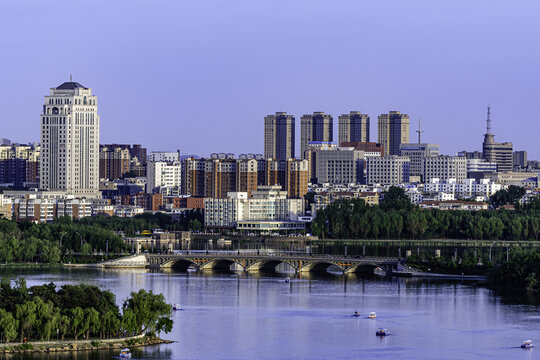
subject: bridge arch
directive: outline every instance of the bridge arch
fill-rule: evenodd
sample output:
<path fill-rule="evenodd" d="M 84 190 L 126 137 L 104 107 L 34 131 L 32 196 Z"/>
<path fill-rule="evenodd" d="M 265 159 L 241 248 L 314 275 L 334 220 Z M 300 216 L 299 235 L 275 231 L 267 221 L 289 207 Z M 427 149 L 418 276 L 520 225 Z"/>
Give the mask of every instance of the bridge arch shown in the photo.
<path fill-rule="evenodd" d="M 229 270 L 231 269 L 231 265 L 236 264 L 242 268 L 243 270 L 244 268 L 243 264 L 236 260 L 232 259 L 213 259 L 201 264 L 200 263 L 199 269 L 202 270 Z"/>
<path fill-rule="evenodd" d="M 199 269 L 199 265 L 195 262 L 188 259 L 175 259 L 163 264 L 161 267 L 166 268 L 170 268 L 185 271 L 191 266 L 193 266 L 192 265 Z"/>
<path fill-rule="evenodd" d="M 272 259 L 257 260 L 246 266 L 245 269 L 247 271 L 275 271 L 277 266 L 283 263 L 288 265 L 292 267 L 296 271 L 298 267 L 290 262 L 285 260 L 272 258 Z"/>
<path fill-rule="evenodd" d="M 335 266 L 339 268 L 342 272 L 344 271 L 343 267 L 337 264 L 330 261 L 314 261 L 312 262 L 306 263 L 298 270 L 301 272 L 327 272 L 328 268 L 332 267 L 330 266 Z"/>

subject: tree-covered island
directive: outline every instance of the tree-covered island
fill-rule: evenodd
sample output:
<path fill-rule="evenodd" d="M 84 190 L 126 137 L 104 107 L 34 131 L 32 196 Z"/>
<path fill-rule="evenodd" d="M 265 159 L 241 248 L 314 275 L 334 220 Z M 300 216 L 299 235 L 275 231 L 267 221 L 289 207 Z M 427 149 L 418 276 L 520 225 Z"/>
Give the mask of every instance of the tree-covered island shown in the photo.
<path fill-rule="evenodd" d="M 102 290 L 92 285 L 64 285 L 58 289 L 54 283 L 39 286 L 27 287 L 25 280 L 21 278 L 12 283 L 9 279 L 2 278 L 0 285 L 0 343 L 18 342 L 27 345 L 37 341 L 48 341 L 67 342 L 80 339 L 98 341 L 105 339 L 123 339 L 144 334 L 154 336 L 162 332 L 168 333 L 173 329 L 172 306 L 166 303 L 163 294 L 154 294 L 143 289 L 132 293 L 120 309 L 116 303 L 115 295 L 109 291 Z"/>

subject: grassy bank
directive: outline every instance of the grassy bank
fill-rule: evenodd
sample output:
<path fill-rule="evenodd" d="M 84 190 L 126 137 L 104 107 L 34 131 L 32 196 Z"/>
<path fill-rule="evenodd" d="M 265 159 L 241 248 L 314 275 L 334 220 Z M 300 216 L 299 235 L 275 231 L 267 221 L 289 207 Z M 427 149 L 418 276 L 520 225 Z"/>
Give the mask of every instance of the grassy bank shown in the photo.
<path fill-rule="evenodd" d="M 156 345 L 166 343 L 171 343 L 172 341 L 166 340 L 153 336 L 145 336 L 143 337 L 137 337 L 122 339 L 93 340 L 77 341 L 29 342 L 31 343 L 17 344 L 0 344 L 0 353 L 15 353 L 38 352 L 51 352 L 74 351 L 103 350 L 107 350 L 138 347 Z"/>

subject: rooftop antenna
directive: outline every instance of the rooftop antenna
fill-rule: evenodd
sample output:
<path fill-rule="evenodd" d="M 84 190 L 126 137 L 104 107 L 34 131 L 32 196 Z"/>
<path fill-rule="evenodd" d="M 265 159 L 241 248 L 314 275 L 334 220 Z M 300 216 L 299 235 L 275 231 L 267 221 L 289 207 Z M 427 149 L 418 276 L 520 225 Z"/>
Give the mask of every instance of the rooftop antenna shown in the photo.
<path fill-rule="evenodd" d="M 72 74 L 70 74 L 70 82 L 72 82 Z"/>
<path fill-rule="evenodd" d="M 419 121 L 418 130 L 416 131 L 418 135 L 418 144 L 422 143 L 421 142 L 421 133 L 423 133 L 423 130 L 421 130 L 421 118 L 419 118 Z"/>

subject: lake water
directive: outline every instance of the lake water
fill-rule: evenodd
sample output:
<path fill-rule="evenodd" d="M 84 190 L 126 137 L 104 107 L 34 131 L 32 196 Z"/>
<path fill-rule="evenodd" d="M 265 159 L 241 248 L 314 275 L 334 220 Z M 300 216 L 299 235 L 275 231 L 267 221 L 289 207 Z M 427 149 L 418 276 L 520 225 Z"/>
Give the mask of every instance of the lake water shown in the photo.
<path fill-rule="evenodd" d="M 524 339 L 531 339 L 540 346 L 540 315 L 538 306 L 514 304 L 483 287 L 459 282 L 445 282 L 399 278 L 387 279 L 349 275 L 312 275 L 296 277 L 286 284 L 284 274 L 209 273 L 153 272 L 142 270 L 96 270 L 64 269 L 35 272 L 29 271 L 8 274 L 13 278 L 20 276 L 25 277 L 29 286 L 52 282 L 59 284 L 94 284 L 114 292 L 120 304 L 129 294 L 142 288 L 164 294 L 169 303 L 180 303 L 185 310 L 174 312 L 174 332 L 161 336 L 176 343 L 132 350 L 136 359 L 239 359 L 503 359 L 540 359 L 540 349 L 525 350 L 518 347 Z M 0 358 L 19 359 L 111 359 L 116 355 L 113 351 L 93 352 L 19 355 Z M 374 334 L 379 327 L 387 328 L 392 334 L 382 339 Z M 366 317 L 370 311 L 377 311 L 377 319 L 371 320 Z M 350 316 L 356 309 L 363 315 L 358 318 Z"/>

